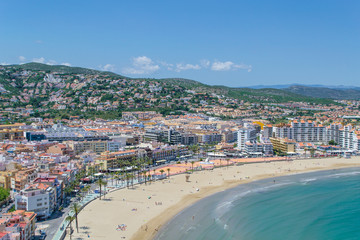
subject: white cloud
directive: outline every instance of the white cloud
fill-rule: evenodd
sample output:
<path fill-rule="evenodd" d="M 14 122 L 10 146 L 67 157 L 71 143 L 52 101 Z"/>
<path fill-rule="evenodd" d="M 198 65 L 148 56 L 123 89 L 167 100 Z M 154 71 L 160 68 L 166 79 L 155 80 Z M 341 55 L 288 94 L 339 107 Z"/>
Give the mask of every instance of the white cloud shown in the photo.
<path fill-rule="evenodd" d="M 5 66 L 6 65 L 10 65 L 10 63 L 5 62 L 1 62 L 0 65 Z"/>
<path fill-rule="evenodd" d="M 71 66 L 71 64 L 67 62 L 63 63 L 59 64 L 61 65 L 68 66 Z"/>
<path fill-rule="evenodd" d="M 248 70 L 246 71 L 250 72 L 252 71 L 252 67 L 251 65 L 243 64 L 236 64 L 230 61 L 221 62 L 219 61 L 214 61 L 211 66 L 211 70 L 216 71 L 225 71 L 241 69 Z"/>
<path fill-rule="evenodd" d="M 39 57 L 41 58 L 34 58 L 33 57 L 32 62 L 40 63 L 43 63 L 44 65 L 45 61 L 45 58 L 43 57 Z"/>
<path fill-rule="evenodd" d="M 252 70 L 252 66 L 251 65 L 243 64 L 240 64 L 232 66 L 237 69 L 243 69 L 248 71 L 249 72 L 253 71 Z"/>
<path fill-rule="evenodd" d="M 104 71 L 113 71 L 111 72 L 115 71 L 115 66 L 112 64 L 108 64 L 104 65 L 101 69 Z"/>
<path fill-rule="evenodd" d="M 228 71 L 233 70 L 233 71 L 241 69 L 250 72 L 252 71 L 252 65 L 242 64 L 244 63 L 238 64 L 231 61 L 211 61 L 206 59 L 200 60 L 199 64 L 179 63 L 174 64 L 163 61 L 154 61 L 150 58 L 145 56 L 140 56 L 132 59 L 132 66 L 125 68 L 121 71 L 125 74 L 149 74 L 160 70 L 160 68 L 169 71 L 181 72 L 182 71 L 191 70 L 210 69 L 213 71 Z"/>
<path fill-rule="evenodd" d="M 145 56 L 141 56 L 133 58 L 132 67 L 124 68 L 123 71 L 126 74 L 149 74 L 157 71 L 161 68 L 160 67 L 159 65 L 154 63 L 151 59 Z"/>
<path fill-rule="evenodd" d="M 163 66 L 167 68 L 167 70 L 172 71 L 174 70 L 174 64 L 168 63 L 163 61 L 159 61 L 159 63 Z"/>
<path fill-rule="evenodd" d="M 217 61 L 212 63 L 211 69 L 215 71 L 226 71 L 231 70 L 231 69 L 234 64 L 233 62 L 229 61 L 223 62 Z"/>
<path fill-rule="evenodd" d="M 210 61 L 206 59 L 204 59 L 200 61 L 201 66 L 205 67 L 203 68 L 208 68 L 210 65 Z"/>
<path fill-rule="evenodd" d="M 18 59 L 19 57 L 20 62 L 25 62 L 26 60 L 27 59 L 23 56 L 19 56 Z"/>
<path fill-rule="evenodd" d="M 35 43 L 40 44 L 44 43 L 43 42 L 42 40 L 36 40 Z"/>
<path fill-rule="evenodd" d="M 196 64 L 197 65 L 189 64 L 176 64 L 176 68 L 175 71 L 178 72 L 185 70 L 198 70 L 202 68 L 200 66 Z"/>

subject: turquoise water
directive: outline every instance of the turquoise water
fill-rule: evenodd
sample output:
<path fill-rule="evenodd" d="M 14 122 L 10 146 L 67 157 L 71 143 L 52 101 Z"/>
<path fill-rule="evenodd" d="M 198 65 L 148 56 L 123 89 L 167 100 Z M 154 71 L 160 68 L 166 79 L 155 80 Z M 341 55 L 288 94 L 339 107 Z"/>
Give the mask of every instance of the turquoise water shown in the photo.
<path fill-rule="evenodd" d="M 360 168 L 353 168 L 349 169 L 324 171 L 263 180 L 239 186 L 235 188 L 218 193 L 202 200 L 181 212 L 162 228 L 156 239 L 160 240 L 197 239 L 209 240 L 214 239 L 277 240 L 283 239 L 291 240 L 307 239 L 312 240 L 335 240 L 360 239 Z"/>

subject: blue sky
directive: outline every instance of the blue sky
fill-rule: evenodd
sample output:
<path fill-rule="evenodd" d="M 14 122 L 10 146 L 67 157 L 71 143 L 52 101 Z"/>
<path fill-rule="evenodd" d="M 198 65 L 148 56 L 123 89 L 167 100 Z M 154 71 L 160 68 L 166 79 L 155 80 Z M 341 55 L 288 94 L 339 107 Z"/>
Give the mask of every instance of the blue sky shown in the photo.
<path fill-rule="evenodd" d="M 224 85 L 236 87 L 262 84 L 267 85 L 297 83 L 309 84 L 354 85 L 359 86 L 360 66 L 360 1 L 356 0 L 337 1 L 329 0 L 313 0 L 291 1 L 286 0 L 210 1 L 195 0 L 169 1 L 146 0 L 140 1 L 96 0 L 1 0 L 0 5 L 0 63 L 5 64 L 21 63 L 34 61 L 52 64 L 64 64 L 112 71 L 131 77 L 182 77 L 196 80 L 213 85 Z"/>

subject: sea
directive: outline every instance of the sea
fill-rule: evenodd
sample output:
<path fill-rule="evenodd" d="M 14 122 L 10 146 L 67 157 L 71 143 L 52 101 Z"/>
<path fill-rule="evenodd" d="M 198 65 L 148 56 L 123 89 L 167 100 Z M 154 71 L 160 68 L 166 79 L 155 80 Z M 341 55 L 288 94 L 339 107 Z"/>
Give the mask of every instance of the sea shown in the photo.
<path fill-rule="evenodd" d="M 161 228 L 155 239 L 160 240 L 217 240 L 221 239 L 240 240 L 360 240 L 360 168 L 348 168 L 336 170 L 322 171 L 265 179 L 246 184 L 240 185 L 234 188 L 220 192 L 205 198 L 186 208 Z"/>

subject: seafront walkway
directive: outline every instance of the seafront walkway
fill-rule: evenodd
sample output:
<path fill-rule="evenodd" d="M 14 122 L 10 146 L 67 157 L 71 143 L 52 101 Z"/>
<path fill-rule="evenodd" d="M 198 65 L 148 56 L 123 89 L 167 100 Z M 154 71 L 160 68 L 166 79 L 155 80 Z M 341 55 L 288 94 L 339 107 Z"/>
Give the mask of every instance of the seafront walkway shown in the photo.
<path fill-rule="evenodd" d="M 74 213 L 71 209 L 69 212 L 64 218 L 55 234 L 52 239 L 55 240 L 60 240 L 64 239 L 69 223 L 70 222 L 66 220 L 66 216 L 74 216 Z M 125 181 L 121 182 L 109 180 L 107 180 L 106 192 L 110 192 L 121 189 L 125 188 L 128 186 L 126 182 Z M 80 206 L 80 210 L 87 205 L 87 204 L 96 199 L 100 197 L 99 193 L 95 193 L 91 192 L 93 193 L 88 193 L 81 201 L 77 202 Z M 139 182 L 138 179 L 134 179 L 132 183 L 129 183 L 129 187 L 130 185 L 134 185 L 145 182 L 143 181 L 145 180 L 141 178 Z M 155 178 L 159 179 L 162 178 L 158 176 Z"/>

